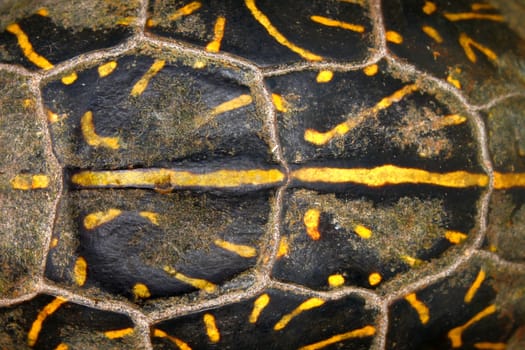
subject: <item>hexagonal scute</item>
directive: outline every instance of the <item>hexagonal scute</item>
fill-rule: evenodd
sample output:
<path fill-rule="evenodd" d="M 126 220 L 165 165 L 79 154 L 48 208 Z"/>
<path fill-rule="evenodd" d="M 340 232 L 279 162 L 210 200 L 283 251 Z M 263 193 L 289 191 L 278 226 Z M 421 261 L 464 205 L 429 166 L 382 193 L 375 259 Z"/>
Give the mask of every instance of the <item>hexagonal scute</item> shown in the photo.
<path fill-rule="evenodd" d="M 0 76 L 0 150 L 0 211 L 2 215 L 0 222 L 0 298 L 13 297 L 23 294 L 33 288 L 32 284 L 41 272 L 45 252 L 46 236 L 52 219 L 54 201 L 57 195 L 59 171 L 54 163 L 48 148 L 44 121 L 37 116 L 36 100 L 29 88 L 30 80 L 13 74 L 1 71 Z"/>
<path fill-rule="evenodd" d="M 172 60 L 140 54 L 125 56 L 77 71 L 77 80 L 67 85 L 61 79 L 47 83 L 43 93 L 51 130 L 54 150 L 66 169 L 66 191 L 60 204 L 46 271 L 46 277 L 69 286 L 100 287 L 106 291 L 127 296 L 137 301 L 152 297 L 163 297 L 203 290 L 207 293 L 218 292 L 222 284 L 251 269 L 264 254 L 274 189 L 265 189 L 281 184 L 284 176 L 273 162 L 267 143 L 269 137 L 264 127 L 264 117 L 257 110 L 249 88 L 244 83 L 248 73 L 208 62 L 205 66 L 191 67 L 196 61 L 186 57 Z M 240 287 L 238 281 L 229 287 Z"/>
<path fill-rule="evenodd" d="M 525 107 L 525 99 L 516 97 L 507 99 L 482 112 L 488 129 L 488 143 L 495 171 L 495 190 L 491 198 L 488 220 L 487 238 L 485 248 L 496 253 L 506 260 L 521 262 L 525 262 L 525 254 L 521 248 L 525 242 L 525 209 L 524 205 L 525 193 L 524 189 L 525 183 L 525 120 L 522 115 Z"/>
<path fill-rule="evenodd" d="M 372 20 L 369 18 L 367 2 L 319 1 L 310 1 L 307 6 L 295 1 L 282 1 L 278 3 L 263 0 L 197 1 L 175 1 L 151 1 L 149 8 L 149 18 L 147 22 L 146 30 L 159 35 L 168 37 L 205 47 L 208 52 L 224 52 L 241 56 L 263 66 L 304 61 L 341 60 L 347 62 L 358 62 L 366 59 L 373 44 Z"/>
<path fill-rule="evenodd" d="M 407 60 L 418 68 L 442 79 L 446 79 L 451 85 L 461 90 L 472 99 L 473 103 L 482 104 L 502 94 L 512 92 L 522 84 L 523 76 L 521 51 L 523 46 L 523 40 L 505 23 L 506 19 L 492 5 L 471 0 L 450 2 L 444 1 L 395 0 L 383 2 L 383 9 L 388 47 L 394 55 Z"/>
<path fill-rule="evenodd" d="M 392 305 L 389 318 L 390 321 L 386 349 L 435 349 L 439 348 L 478 349 L 519 349 L 523 347 L 523 318 L 525 314 L 525 300 L 523 296 L 523 284 L 525 276 L 522 270 L 497 265 L 489 259 L 475 258 L 446 278 L 414 293 L 410 293 Z"/>
<path fill-rule="evenodd" d="M 251 299 L 164 321 L 153 326 L 153 341 L 154 349 L 192 348 L 199 349 L 215 347 L 237 349 L 253 348 L 260 349 L 289 349 L 293 348 L 314 349 L 331 346 L 359 349 L 369 349 L 376 333 L 375 321 L 376 311 L 367 307 L 363 299 L 352 296 L 344 297 L 338 300 L 326 300 L 316 297 L 308 297 L 270 288 Z"/>
<path fill-rule="evenodd" d="M 46 0 L 13 7 L 15 1 L 8 1 L 3 4 L 2 13 L 0 20 L 0 42 L 2 43 L 0 53 L 0 62 L 15 64 L 19 64 L 32 70 L 41 69 L 48 70 L 57 64 L 84 53 L 116 45 L 131 35 L 137 18 L 139 7 L 139 1 L 130 1 L 118 2 L 92 1 L 80 4 L 66 1 Z"/>
<path fill-rule="evenodd" d="M 95 309 L 69 302 L 65 298 L 46 295 L 38 295 L 30 300 L 19 304 L 0 308 L 0 346 L 4 349 L 96 349 L 104 348 L 121 349 L 137 348 L 139 344 L 131 319 L 122 314 Z"/>
<path fill-rule="evenodd" d="M 277 279 L 323 289 L 330 288 L 331 275 L 344 277 L 344 284 L 371 287 L 438 257 L 453 245 L 463 242 L 470 234 L 478 234 L 478 203 L 489 179 L 480 166 L 478 145 L 472 116 L 456 107 L 453 100 L 422 81 L 411 82 L 401 78 L 384 61 L 361 70 L 334 73 L 328 81 L 317 81 L 321 73 L 308 70 L 267 78 L 277 111 L 278 133 L 284 156 L 290 164 L 292 185 L 284 200 L 283 237 L 273 275 Z"/>

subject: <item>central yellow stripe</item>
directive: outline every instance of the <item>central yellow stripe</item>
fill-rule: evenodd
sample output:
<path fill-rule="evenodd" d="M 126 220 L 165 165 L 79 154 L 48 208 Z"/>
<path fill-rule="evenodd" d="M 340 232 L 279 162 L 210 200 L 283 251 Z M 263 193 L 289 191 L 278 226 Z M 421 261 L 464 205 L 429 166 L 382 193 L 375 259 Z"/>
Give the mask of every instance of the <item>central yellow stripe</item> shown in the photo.
<path fill-rule="evenodd" d="M 198 174 L 187 171 L 183 171 L 167 169 L 152 169 L 150 170 L 132 170 L 110 171 L 84 171 L 73 175 L 72 182 L 78 186 L 87 187 L 149 187 L 156 188 L 179 187 L 202 187 L 229 188 L 250 185 L 258 185 L 275 184 L 284 180 L 285 176 L 280 170 L 276 169 L 265 170 L 261 169 L 243 170 L 220 170 L 202 174 Z"/>
<path fill-rule="evenodd" d="M 484 174 L 475 174 L 464 171 L 457 171 L 445 173 L 435 173 L 424 170 L 412 168 L 404 168 L 391 165 L 384 165 L 373 168 L 356 168 L 352 169 L 336 168 L 305 168 L 296 170 L 292 172 L 292 178 L 304 182 L 319 182 L 335 184 L 346 183 L 355 183 L 375 187 L 387 185 L 406 184 L 427 184 L 448 187 L 461 188 L 475 186 L 487 186 L 488 182 L 488 176 Z"/>

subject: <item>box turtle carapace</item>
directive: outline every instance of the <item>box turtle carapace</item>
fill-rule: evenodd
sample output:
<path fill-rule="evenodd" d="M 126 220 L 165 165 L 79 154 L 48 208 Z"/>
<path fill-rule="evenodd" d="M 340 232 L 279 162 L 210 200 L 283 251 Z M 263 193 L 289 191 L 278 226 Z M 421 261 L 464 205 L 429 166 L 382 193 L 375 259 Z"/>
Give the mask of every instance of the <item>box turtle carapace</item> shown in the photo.
<path fill-rule="evenodd" d="M 3 0 L 0 9 L 0 349 L 478 349 L 525 349 L 525 31 L 522 27 L 525 5 L 522 1 L 328 0 L 298 1 L 242 0 L 23 1 Z"/>

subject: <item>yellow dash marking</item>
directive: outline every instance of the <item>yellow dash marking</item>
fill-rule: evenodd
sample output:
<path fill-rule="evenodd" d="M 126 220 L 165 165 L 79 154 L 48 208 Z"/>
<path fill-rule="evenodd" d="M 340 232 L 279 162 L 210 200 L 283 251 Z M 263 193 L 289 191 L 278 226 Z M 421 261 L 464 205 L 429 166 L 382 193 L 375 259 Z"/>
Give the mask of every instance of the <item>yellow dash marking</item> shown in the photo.
<path fill-rule="evenodd" d="M 158 222 L 159 217 L 157 213 L 153 212 L 146 211 L 142 211 L 138 214 L 141 216 L 147 219 L 153 224 L 158 226 L 159 224 L 159 220 Z"/>
<path fill-rule="evenodd" d="M 206 67 L 206 61 L 199 59 L 195 61 L 193 65 L 193 68 L 197 69 L 201 69 L 205 67 Z"/>
<path fill-rule="evenodd" d="M 145 284 L 141 283 L 137 283 L 133 286 L 132 290 L 133 294 L 134 295 L 136 299 L 143 299 L 148 298 L 152 295 L 151 294 L 148 287 Z"/>
<path fill-rule="evenodd" d="M 314 182 L 332 183 L 334 184 L 351 182 L 365 185 L 375 187 L 408 183 L 415 184 L 428 184 L 446 187 L 461 188 L 476 186 L 484 187 L 488 185 L 488 177 L 484 174 L 475 174 L 464 171 L 457 171 L 445 173 L 434 173 L 419 169 L 398 167 L 394 165 L 384 165 L 369 169 L 365 168 L 344 169 L 340 168 L 305 168 L 296 170 L 292 172 L 292 177 L 300 181 L 309 183 Z"/>
<path fill-rule="evenodd" d="M 423 260 L 407 255 L 401 255 L 401 259 L 405 262 L 412 267 L 416 267 L 421 266 L 424 262 Z"/>
<path fill-rule="evenodd" d="M 418 90 L 417 84 L 408 84 L 393 93 L 392 95 L 385 97 L 372 108 L 366 110 L 355 118 L 351 118 L 340 124 L 339 124 L 332 129 L 326 132 L 321 132 L 311 129 L 307 129 L 304 135 L 304 139 L 309 142 L 319 146 L 328 143 L 332 138 L 343 136 L 356 126 L 365 120 L 369 115 L 374 115 L 379 111 L 385 109 L 398 102 L 408 95 Z"/>
<path fill-rule="evenodd" d="M 74 83 L 78 78 L 78 76 L 76 72 L 73 72 L 70 74 L 62 77 L 61 80 L 64 85 L 70 85 Z"/>
<path fill-rule="evenodd" d="M 321 236 L 319 230 L 318 231 L 320 219 L 320 211 L 317 209 L 309 209 L 305 214 L 303 220 L 308 236 L 313 240 L 319 240 Z"/>
<path fill-rule="evenodd" d="M 169 18 L 170 21 L 175 21 L 185 16 L 186 16 L 190 15 L 196 11 L 202 6 L 201 2 L 197 1 L 194 1 L 180 8 L 170 15 Z"/>
<path fill-rule="evenodd" d="M 483 318 L 495 312 L 496 308 L 495 304 L 492 304 L 477 314 L 463 325 L 458 327 L 454 328 L 448 332 L 448 337 L 451 341 L 453 348 L 457 348 L 462 346 L 462 332 L 473 324 L 479 321 Z"/>
<path fill-rule="evenodd" d="M 28 333 L 27 338 L 27 342 L 30 347 L 33 347 L 36 343 L 38 339 L 39 334 L 42 328 L 42 325 L 46 318 L 54 313 L 60 306 L 64 304 L 67 300 L 61 297 L 57 297 L 49 303 L 39 312 Z"/>
<path fill-rule="evenodd" d="M 447 19 L 451 21 L 474 20 L 487 20 L 499 22 L 503 22 L 505 18 L 501 15 L 497 14 L 489 14 L 470 12 L 468 13 L 445 13 L 443 14 Z"/>
<path fill-rule="evenodd" d="M 379 273 L 375 272 L 373 273 L 371 273 L 368 278 L 369 282 L 369 283 L 371 286 L 375 286 L 379 284 L 381 282 L 382 278 L 382 277 Z"/>
<path fill-rule="evenodd" d="M 13 189 L 18 190 L 25 190 L 44 189 L 49 186 L 50 180 L 49 176 L 41 174 L 37 174 L 33 175 L 29 174 L 20 174 L 12 178 L 10 182 Z"/>
<path fill-rule="evenodd" d="M 450 73 L 447 77 L 447 82 L 448 82 L 458 89 L 461 89 L 462 86 L 460 81 L 451 74 L 453 73 Z"/>
<path fill-rule="evenodd" d="M 337 1 L 342 2 L 349 3 L 359 5 L 363 7 L 365 6 L 365 0 L 339 0 Z"/>
<path fill-rule="evenodd" d="M 330 275 L 328 278 L 328 282 L 329 286 L 334 288 L 339 287 L 344 285 L 345 281 L 345 279 L 343 275 L 339 274 L 333 274 L 335 275 Z"/>
<path fill-rule="evenodd" d="M 368 76 L 373 76 L 377 74 L 379 70 L 379 66 L 377 64 L 373 64 L 369 66 L 368 66 L 363 69 L 363 72 Z"/>
<path fill-rule="evenodd" d="M 491 50 L 487 47 L 475 41 L 470 37 L 464 33 L 461 33 L 459 37 L 459 42 L 463 49 L 468 59 L 473 63 L 477 63 L 477 57 L 472 48 L 473 47 L 480 51 L 482 53 L 489 59 L 493 61 L 497 60 L 497 54 Z"/>
<path fill-rule="evenodd" d="M 450 115 L 444 116 L 443 118 L 439 119 L 434 123 L 434 127 L 436 128 L 440 128 L 449 126 L 453 126 L 462 124 L 466 122 L 467 118 L 464 116 L 457 114 L 452 114 Z"/>
<path fill-rule="evenodd" d="M 121 210 L 117 209 L 110 209 L 106 211 L 101 211 L 88 214 L 84 219 L 83 223 L 85 228 L 89 230 L 93 229 L 106 223 L 116 218 L 121 214 Z"/>
<path fill-rule="evenodd" d="M 216 343 L 219 342 L 220 338 L 220 333 L 217 327 L 215 318 L 212 314 L 206 313 L 203 318 L 203 319 L 206 329 L 207 334 L 209 339 L 212 343 Z"/>
<path fill-rule="evenodd" d="M 223 103 L 213 108 L 212 112 L 210 113 L 214 116 L 233 110 L 243 107 L 252 103 L 252 99 L 251 95 L 247 94 L 243 94 L 239 96 Z"/>
<path fill-rule="evenodd" d="M 490 4 L 482 3 L 473 3 L 472 5 L 471 3 L 471 8 L 473 11 L 488 10 L 494 9 L 494 6 Z"/>
<path fill-rule="evenodd" d="M 430 1 L 425 1 L 425 4 L 422 9 L 425 14 L 430 15 L 434 13 L 437 9 L 437 7 L 435 3 Z"/>
<path fill-rule="evenodd" d="M 504 189 L 508 189 L 512 187 L 525 187 L 525 173 L 502 173 L 494 172 L 494 188 L 500 190 Z"/>
<path fill-rule="evenodd" d="M 127 17 L 119 18 L 116 22 L 117 25 L 128 26 L 134 22 L 135 22 L 137 18 L 135 17 L 129 16 L 131 17 Z"/>
<path fill-rule="evenodd" d="M 224 34 L 224 30 L 226 22 L 226 18 L 222 16 L 219 16 L 216 21 L 214 28 L 214 35 L 213 39 L 206 47 L 206 51 L 211 52 L 215 52 L 213 53 L 219 52 L 222 39 L 223 39 Z"/>
<path fill-rule="evenodd" d="M 331 81 L 333 77 L 333 72 L 328 70 L 323 70 L 319 72 L 316 78 L 316 81 L 319 83 L 326 83 Z"/>
<path fill-rule="evenodd" d="M 340 28 L 360 33 L 362 33 L 365 31 L 365 27 L 361 25 L 358 25 L 341 21 L 332 19 L 326 17 L 314 15 L 310 17 L 311 20 L 317 23 L 327 26 Z"/>
<path fill-rule="evenodd" d="M 203 290 L 208 293 L 212 293 L 217 289 L 216 285 L 211 282 L 207 281 L 203 279 L 193 278 L 187 276 L 177 271 L 169 266 L 165 266 L 164 271 L 169 274 L 175 278 L 196 288 Z"/>
<path fill-rule="evenodd" d="M 55 123 L 63 119 L 67 118 L 66 114 L 61 116 L 56 113 L 51 111 L 52 110 L 46 110 L 46 114 L 49 122 L 51 123 Z"/>
<path fill-rule="evenodd" d="M 284 329 L 290 321 L 304 311 L 306 311 L 314 308 L 319 307 L 325 303 L 325 301 L 319 298 L 314 297 L 307 300 L 302 303 L 295 309 L 290 313 L 283 316 L 274 326 L 274 330 L 277 331 Z"/>
<path fill-rule="evenodd" d="M 104 334 L 107 338 L 112 339 L 117 339 L 122 338 L 128 335 L 133 334 L 134 330 L 134 329 L 130 327 L 128 328 L 113 330 L 104 332 Z"/>
<path fill-rule="evenodd" d="M 238 255 L 245 258 L 250 258 L 254 257 L 258 254 L 257 253 L 256 249 L 250 246 L 237 244 L 232 243 L 224 240 L 218 239 L 214 240 L 214 244 L 222 248 Z"/>
<path fill-rule="evenodd" d="M 86 260 L 82 257 L 81 256 L 77 258 L 73 271 L 74 279 L 77 285 L 82 287 L 85 283 L 87 276 L 87 264 Z"/>
<path fill-rule="evenodd" d="M 272 100 L 275 107 L 279 112 L 288 112 L 287 103 L 284 98 L 280 95 L 273 93 L 272 94 Z"/>
<path fill-rule="evenodd" d="M 368 325 L 365 327 L 344 333 L 338 334 L 331 337 L 325 340 L 305 346 L 298 349 L 301 350 L 314 350 L 321 349 L 330 345 L 354 338 L 360 338 L 372 336 L 376 333 L 375 327 Z"/>
<path fill-rule="evenodd" d="M 282 172 L 277 169 L 225 170 L 219 170 L 208 173 L 198 174 L 187 171 L 166 169 L 152 169 L 146 170 L 137 169 L 133 170 L 107 171 L 84 171 L 77 173 L 72 176 L 72 182 L 76 185 L 86 187 L 145 187 L 158 188 L 175 187 L 179 188 L 192 187 L 200 187 L 229 188 L 250 185 L 254 186 L 279 183 L 284 180 L 285 176 Z"/>
<path fill-rule="evenodd" d="M 41 16 L 45 17 L 49 16 L 49 11 L 45 8 L 39 8 L 41 9 L 37 10 L 36 14 Z"/>
<path fill-rule="evenodd" d="M 470 303 L 473 299 L 477 291 L 478 291 L 486 276 L 485 270 L 481 269 L 480 270 L 475 280 L 468 290 L 466 294 L 465 293 L 464 302 L 466 303 Z"/>
<path fill-rule="evenodd" d="M 91 111 L 87 111 L 81 118 L 81 130 L 84 138 L 87 144 L 93 147 L 103 147 L 113 149 L 119 149 L 119 137 L 112 137 L 100 136 L 96 133 L 94 124 L 93 119 L 93 115 Z"/>
<path fill-rule="evenodd" d="M 503 343 L 482 342 L 481 342 L 479 342 L 474 344 L 474 348 L 482 350 L 505 350 L 507 346 L 507 344 Z"/>
<path fill-rule="evenodd" d="M 444 40 L 443 39 L 439 32 L 434 28 L 430 26 L 425 26 L 422 26 L 422 31 L 435 41 L 437 43 L 443 43 Z"/>
<path fill-rule="evenodd" d="M 253 324 L 256 323 L 261 313 L 264 309 L 269 304 L 270 300 L 270 296 L 267 294 L 263 294 L 257 298 L 254 302 L 253 310 L 252 311 L 249 317 L 249 322 Z"/>
<path fill-rule="evenodd" d="M 69 349 L 68 345 L 64 343 L 60 343 L 55 349 L 56 350 L 67 350 Z"/>
<path fill-rule="evenodd" d="M 450 243 L 455 244 L 459 244 L 466 240 L 468 237 L 467 235 L 461 232 L 449 230 L 448 229 L 445 233 L 445 237 Z"/>
<path fill-rule="evenodd" d="M 289 245 L 288 238 L 286 237 L 282 237 L 280 240 L 278 250 L 276 257 L 278 259 L 283 257 L 284 256 L 288 255 L 289 251 Z"/>
<path fill-rule="evenodd" d="M 359 236 L 362 238 L 367 239 L 369 239 L 372 235 L 372 231 L 368 228 L 362 225 L 356 225 L 354 228 L 354 232 Z"/>
<path fill-rule="evenodd" d="M 118 64 L 117 61 L 110 61 L 106 63 L 101 65 L 97 68 L 99 76 L 100 78 L 105 77 L 109 75 L 116 69 Z"/>
<path fill-rule="evenodd" d="M 176 345 L 177 345 L 180 350 L 192 350 L 190 346 L 186 343 L 180 339 L 169 335 L 165 332 L 159 329 L 154 329 L 154 334 L 153 332 L 154 337 L 163 338 L 165 338 L 169 340 Z"/>
<path fill-rule="evenodd" d="M 395 44 L 401 44 L 403 41 L 403 37 L 398 32 L 392 31 L 387 31 L 386 34 L 386 40 Z"/>
<path fill-rule="evenodd" d="M 429 314 L 429 310 L 427 306 L 421 301 L 417 299 L 417 297 L 415 293 L 411 293 L 406 296 L 405 299 L 416 311 L 418 313 L 419 317 L 421 323 L 424 324 L 428 323 L 430 317 Z"/>
<path fill-rule="evenodd" d="M 318 61 L 322 60 L 322 57 L 311 52 L 307 50 L 297 46 L 291 42 L 273 26 L 268 17 L 262 12 L 258 9 L 255 3 L 255 0 L 245 0 L 245 4 L 250 11 L 253 16 L 266 30 L 278 43 L 288 48 L 292 51 L 296 53 L 305 59 L 311 61 Z"/>
<path fill-rule="evenodd" d="M 27 35 L 23 31 L 18 24 L 11 24 L 6 27 L 7 31 L 11 33 L 17 37 L 19 47 L 21 48 L 24 55 L 27 59 L 38 67 L 47 70 L 52 68 L 53 64 L 44 57 L 35 52 L 31 44 Z"/>
<path fill-rule="evenodd" d="M 50 248 L 54 248 L 58 245 L 59 241 L 58 238 L 54 237 L 51 241 L 50 244 Z"/>
<path fill-rule="evenodd" d="M 132 89 L 130 93 L 131 96 L 136 97 L 142 94 L 148 86 L 150 79 L 154 77 L 165 65 L 165 61 L 157 59 L 154 62 L 148 70 L 135 84 Z"/>

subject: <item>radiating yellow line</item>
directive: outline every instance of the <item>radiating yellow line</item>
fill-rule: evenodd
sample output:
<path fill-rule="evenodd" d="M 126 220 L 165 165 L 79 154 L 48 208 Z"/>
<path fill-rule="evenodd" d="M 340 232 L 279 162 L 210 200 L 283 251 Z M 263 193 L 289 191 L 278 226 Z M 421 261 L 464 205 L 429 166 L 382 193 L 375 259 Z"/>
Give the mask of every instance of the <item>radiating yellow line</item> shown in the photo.
<path fill-rule="evenodd" d="M 322 299 L 314 297 L 307 300 L 302 303 L 295 309 L 290 313 L 283 316 L 274 326 L 274 330 L 277 331 L 284 329 L 290 321 L 301 313 L 308 310 L 321 306 L 326 302 Z"/>
<path fill-rule="evenodd" d="M 331 184 L 350 183 L 355 183 L 375 187 L 388 185 L 407 184 L 426 184 L 446 187 L 461 188 L 476 186 L 484 187 L 488 185 L 488 177 L 484 174 L 475 174 L 464 171 L 457 171 L 445 173 L 435 173 L 424 170 L 412 168 L 404 168 L 393 165 L 385 165 L 372 168 L 355 168 L 351 169 L 337 168 L 305 168 L 296 170 L 292 172 L 292 178 L 307 183 L 318 182 Z"/>
<path fill-rule="evenodd" d="M 183 16 L 187 16 L 193 13 L 199 9 L 202 5 L 200 1 L 194 1 L 180 8 L 170 15 L 169 18 L 170 21 L 175 21 L 183 17 Z"/>
<path fill-rule="evenodd" d="M 288 104 L 286 100 L 280 95 L 278 94 L 272 93 L 272 101 L 277 111 L 282 112 L 287 112 L 288 110 Z"/>
<path fill-rule="evenodd" d="M 169 266 L 165 266 L 164 271 L 172 276 L 177 279 L 198 289 L 204 290 L 206 292 L 211 293 L 215 291 L 217 287 L 214 283 L 207 281 L 203 279 L 193 278 L 185 275 L 177 271 Z"/>
<path fill-rule="evenodd" d="M 471 9 L 474 11 L 486 10 L 490 10 L 495 9 L 493 5 L 484 3 L 474 3 L 472 4 L 471 5 Z"/>
<path fill-rule="evenodd" d="M 161 338 L 165 338 L 169 340 L 174 344 L 177 345 L 180 350 L 192 350 L 192 348 L 186 343 L 180 339 L 173 336 L 168 335 L 167 333 L 159 329 L 154 329 L 153 336 L 156 337 Z"/>
<path fill-rule="evenodd" d="M 357 235 L 361 237 L 361 238 L 368 239 L 372 236 L 372 231 L 368 228 L 362 225 L 359 225 L 359 224 L 354 227 L 354 231 Z"/>
<path fill-rule="evenodd" d="M 203 316 L 203 320 L 206 328 L 206 332 L 210 341 L 213 343 L 216 343 L 220 341 L 220 333 L 216 324 L 216 322 L 215 317 L 211 314 L 207 313 Z"/>
<path fill-rule="evenodd" d="M 140 216 L 145 218 L 151 222 L 153 224 L 158 226 L 159 224 L 159 217 L 158 213 L 147 211 L 143 211 L 139 212 L 139 214 Z"/>
<path fill-rule="evenodd" d="M 355 338 L 360 338 L 372 336 L 376 333 L 375 327 L 369 325 L 365 326 L 365 327 L 344 333 L 338 334 L 331 337 L 325 340 L 308 345 L 299 348 L 299 350 L 314 350 L 321 349 L 330 345 L 350 339 Z"/>
<path fill-rule="evenodd" d="M 430 317 L 428 308 L 422 301 L 418 300 L 416 295 L 415 293 L 411 293 L 406 296 L 405 299 L 416 311 L 418 313 L 419 317 L 421 323 L 424 324 L 428 323 Z"/>
<path fill-rule="evenodd" d="M 477 291 L 478 291 L 486 276 L 485 271 L 481 268 L 475 280 L 466 293 L 464 299 L 465 303 L 470 303 L 473 299 Z"/>
<path fill-rule="evenodd" d="M 489 14 L 481 13 L 469 12 L 467 13 L 445 13 L 443 14 L 447 19 L 451 21 L 474 20 L 487 20 L 499 22 L 503 22 L 505 18 L 501 15 L 497 14 Z"/>
<path fill-rule="evenodd" d="M 130 328 L 119 329 L 117 330 L 105 331 L 104 334 L 107 338 L 112 339 L 117 339 L 122 338 L 128 335 L 133 334 L 134 330 L 133 328 L 129 327 Z"/>
<path fill-rule="evenodd" d="M 508 347 L 506 343 L 499 342 L 493 343 L 495 342 L 476 342 L 478 343 L 474 343 L 474 348 L 481 350 L 504 350 Z"/>
<path fill-rule="evenodd" d="M 385 33 L 386 39 L 389 42 L 397 44 L 402 44 L 403 42 L 403 38 L 401 34 L 395 31 L 391 30 L 390 30 Z"/>
<path fill-rule="evenodd" d="M 109 75 L 116 69 L 118 64 L 117 61 L 112 60 L 99 66 L 98 66 L 97 70 L 100 78 L 105 77 Z"/>
<path fill-rule="evenodd" d="M 361 33 L 365 31 L 365 26 L 350 23 L 332 19 L 326 17 L 315 15 L 314 15 L 310 17 L 311 20 L 317 23 L 327 26 L 340 28 Z"/>
<path fill-rule="evenodd" d="M 255 3 L 255 0 L 245 0 L 245 4 L 250 11 L 253 16 L 266 30 L 277 42 L 293 51 L 305 59 L 311 61 L 318 61 L 322 60 L 322 57 L 315 54 L 292 43 L 282 34 L 274 27 L 268 17 L 262 12 L 258 9 Z"/>
<path fill-rule="evenodd" d="M 75 185 L 85 187 L 133 187 L 166 188 L 208 187 L 217 188 L 230 188 L 254 185 L 252 186 L 277 184 L 285 180 L 285 175 L 279 169 L 223 170 L 212 171 L 208 173 L 198 174 L 187 171 L 166 169 L 137 169 L 135 170 L 103 171 L 84 171 L 77 173 L 72 176 L 72 181 Z"/>
<path fill-rule="evenodd" d="M 489 59 L 493 61 L 497 61 L 497 54 L 493 51 L 487 47 L 477 42 L 470 37 L 464 33 L 461 33 L 459 37 L 459 42 L 463 49 L 468 59 L 473 63 L 477 63 L 477 57 L 472 48 L 473 47 L 480 51 L 482 53 Z"/>
<path fill-rule="evenodd" d="M 93 147 L 102 147 L 109 148 L 114 150 L 119 148 L 119 137 L 111 137 L 101 136 L 97 134 L 95 130 L 95 126 L 93 120 L 93 115 L 91 111 L 87 111 L 81 118 L 81 130 L 84 138 L 87 144 Z"/>
<path fill-rule="evenodd" d="M 64 343 L 60 343 L 54 350 L 68 350 L 69 348 L 69 346 L 68 345 Z"/>
<path fill-rule="evenodd" d="M 165 65 L 165 61 L 157 59 L 154 62 L 145 74 L 136 82 L 131 91 L 130 95 L 136 97 L 142 94 L 148 86 L 150 79 L 154 77 Z"/>
<path fill-rule="evenodd" d="M 85 216 L 83 223 L 86 229 L 91 230 L 104 224 L 114 219 L 119 216 L 122 212 L 121 210 L 112 208 L 106 211 L 93 212 Z"/>
<path fill-rule="evenodd" d="M 256 256 L 257 254 L 257 250 L 251 246 L 236 244 L 224 240 L 218 239 L 214 240 L 214 244 L 223 249 L 227 250 L 240 256 L 246 258 L 251 258 Z"/>
<path fill-rule="evenodd" d="M 496 305 L 492 304 L 477 314 L 464 324 L 464 325 L 454 328 L 448 332 L 448 337 L 451 341 L 453 348 L 458 348 L 462 346 L 462 335 L 463 331 L 475 323 L 495 312 L 496 312 Z"/>
<path fill-rule="evenodd" d="M 64 85 L 70 85 L 74 83 L 78 78 L 78 76 L 76 72 L 73 72 L 69 74 L 62 77 L 61 80 Z"/>
<path fill-rule="evenodd" d="M 45 321 L 47 317 L 51 315 L 62 305 L 68 301 L 61 297 L 57 297 L 49 303 L 39 312 L 28 333 L 27 338 L 27 342 L 30 347 L 33 347 L 36 343 L 38 339 L 40 331 L 41 331 L 43 322 Z"/>
<path fill-rule="evenodd" d="M 209 52 L 215 52 L 213 53 L 219 52 L 221 44 L 221 42 L 224 36 L 224 31 L 226 22 L 226 18 L 222 16 L 219 16 L 216 21 L 214 28 L 214 36 L 211 42 L 206 46 L 206 50 Z"/>
<path fill-rule="evenodd" d="M 219 115 L 233 110 L 238 109 L 251 104 L 253 100 L 250 94 L 243 94 L 238 96 L 220 104 L 215 107 L 210 111 L 209 111 L 205 117 L 197 117 L 195 123 L 197 128 L 202 126 L 210 122 L 214 118 Z"/>
<path fill-rule="evenodd" d="M 17 23 L 11 24 L 6 27 L 7 31 L 13 34 L 17 37 L 19 47 L 21 48 L 24 55 L 27 59 L 38 67 L 47 70 L 53 68 L 53 64 L 44 57 L 35 52 L 31 43 L 30 42 L 28 37 L 20 27 Z"/>
<path fill-rule="evenodd" d="M 339 137 L 344 135 L 360 124 L 370 116 L 374 115 L 378 112 L 385 109 L 398 102 L 408 95 L 411 94 L 419 89 L 418 84 L 407 84 L 389 96 L 382 98 L 374 107 L 366 109 L 357 116 L 353 118 L 349 118 L 344 122 L 339 124 L 327 132 L 322 132 L 312 129 L 307 129 L 304 134 L 304 139 L 309 142 L 319 146 L 324 145 L 334 138 Z"/>
<path fill-rule="evenodd" d="M 445 237 L 450 243 L 455 244 L 459 244 L 461 243 L 469 237 L 464 233 L 456 231 L 448 230 L 445 233 Z"/>
<path fill-rule="evenodd" d="M 435 41 L 437 43 L 442 43 L 443 41 L 443 39 L 439 32 L 434 28 L 430 26 L 425 25 L 423 26 L 422 27 L 422 31 Z"/>
<path fill-rule="evenodd" d="M 256 323 L 261 314 L 264 309 L 265 308 L 266 308 L 270 301 L 270 297 L 269 295 L 265 293 L 258 297 L 254 302 L 253 310 L 252 311 L 249 317 L 249 322 L 253 324 Z"/>

